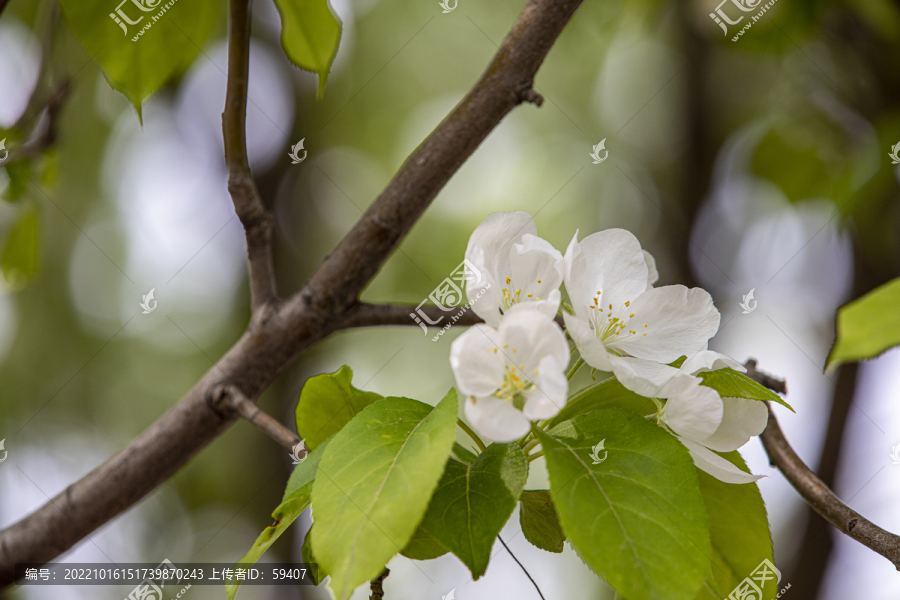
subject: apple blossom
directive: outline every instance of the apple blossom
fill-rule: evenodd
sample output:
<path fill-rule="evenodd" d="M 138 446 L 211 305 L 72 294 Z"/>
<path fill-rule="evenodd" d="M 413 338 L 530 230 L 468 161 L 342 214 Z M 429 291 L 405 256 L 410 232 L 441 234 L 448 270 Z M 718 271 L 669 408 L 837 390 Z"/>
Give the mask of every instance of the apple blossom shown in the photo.
<path fill-rule="evenodd" d="M 568 366 L 570 352 L 562 330 L 551 317 L 538 310 L 520 310 L 506 314 L 500 321 L 498 329 L 484 324 L 475 325 L 454 341 L 451 346 L 450 361 L 459 394 L 465 397 L 465 415 L 474 429 L 489 440 L 502 443 L 514 441 L 529 433 L 531 421 L 547 419 L 556 415 L 567 402 L 568 382 L 564 369 Z"/>
<path fill-rule="evenodd" d="M 561 253 L 545 240 L 538 237 L 533 219 L 527 212 L 492 213 L 477 227 L 470 237 L 465 256 L 483 275 L 478 282 L 468 281 L 466 292 L 468 297 L 474 300 L 473 311 L 493 328 L 498 327 L 501 315 L 520 306 L 535 308 L 550 316 L 555 316 L 558 310 L 561 297 L 559 289 L 563 278 L 563 258 Z"/>
<path fill-rule="evenodd" d="M 593 234 L 578 242 L 576 233 L 565 254 L 565 283 L 575 315 L 563 313 L 566 327 L 586 363 L 597 369 L 613 372 L 625 387 L 652 398 L 671 376 L 665 365 L 683 356 L 690 356 L 702 349 L 718 329 L 720 316 L 707 292 L 699 288 L 690 289 L 677 285 L 654 288 L 651 284 L 658 276 L 652 256 L 642 250 L 636 236 L 625 230 L 611 229 Z"/>

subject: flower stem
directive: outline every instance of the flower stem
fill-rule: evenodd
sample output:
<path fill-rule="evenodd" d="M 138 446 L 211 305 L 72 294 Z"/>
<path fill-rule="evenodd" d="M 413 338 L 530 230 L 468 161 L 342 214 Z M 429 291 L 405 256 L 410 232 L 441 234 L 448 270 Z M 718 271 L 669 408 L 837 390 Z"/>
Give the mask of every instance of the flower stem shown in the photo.
<path fill-rule="evenodd" d="M 567 375 L 567 380 L 571 380 L 580 368 L 585 362 L 580 356 L 572 368 Z"/>
<path fill-rule="evenodd" d="M 528 463 L 529 462 L 531 462 L 544 455 L 544 451 L 542 450 L 527 456 Z"/>
<path fill-rule="evenodd" d="M 538 445 L 539 441 L 535 439 L 533 439 L 525 445 L 522 449 L 526 454 L 532 449 Z"/>
<path fill-rule="evenodd" d="M 473 440 L 480 449 L 481 452 L 483 452 L 487 449 L 485 445 L 475 433 L 472 429 L 461 420 L 457 418 L 457 423 L 460 428 Z"/>

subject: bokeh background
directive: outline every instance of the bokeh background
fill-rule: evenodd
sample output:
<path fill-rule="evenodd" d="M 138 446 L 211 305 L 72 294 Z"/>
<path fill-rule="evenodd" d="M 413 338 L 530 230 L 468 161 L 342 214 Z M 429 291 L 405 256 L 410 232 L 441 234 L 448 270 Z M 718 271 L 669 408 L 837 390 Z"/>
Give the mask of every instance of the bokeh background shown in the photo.
<path fill-rule="evenodd" d="M 723 319 L 711 347 L 785 379 L 796 414 L 774 407 L 792 444 L 849 505 L 888 530 L 900 532 L 900 465 L 891 464 L 891 448 L 900 442 L 900 352 L 823 375 L 837 307 L 900 274 L 900 172 L 887 154 L 900 139 L 900 7 L 889 0 L 780 0 L 735 42 L 710 17 L 716 0 L 586 0 L 549 54 L 535 81 L 545 105 L 523 105 L 508 116 L 454 177 L 362 295 L 368 301 L 418 304 L 461 262 L 470 231 L 490 212 L 524 209 L 534 215 L 540 234 L 563 251 L 571 237 L 611 227 L 628 228 L 656 256 L 663 284 L 699 285 L 712 292 Z M 11 130 L 22 123 L 42 65 L 71 84 L 59 117 L 59 138 L 23 184 L 0 166 L 0 189 L 16 188 L 17 202 L 0 202 L 0 241 L 28 214 L 37 219 L 40 268 L 30 277 L 12 277 L 0 291 L 0 435 L 10 456 L 0 467 L 0 528 L 17 521 L 119 450 L 177 401 L 238 337 L 250 316 L 243 233 L 226 190 L 220 121 L 225 89 L 225 2 L 215 37 L 201 46 L 189 70 L 144 103 L 142 125 L 125 98 L 110 89 L 98 66 L 60 22 L 48 44 L 54 2 L 13 0 L 0 17 L 0 127 Z M 276 262 L 281 294 L 290 295 L 360 217 L 409 154 L 476 82 L 525 0 L 460 1 L 454 11 L 444 14 L 437 0 L 337 0 L 332 4 L 345 29 L 323 100 L 316 100 L 316 76 L 290 66 L 279 45 L 280 20 L 271 0 L 255 0 L 248 123 L 249 154 L 256 181 L 277 219 Z M 83 562 L 236 561 L 270 520 L 292 466 L 285 452 L 249 424 L 237 423 L 151 496 L 68 552 L 62 560 Z M 792 600 L 895 599 L 900 595 L 900 577 L 888 561 L 823 525 L 767 460 L 757 439 L 741 449 L 760 482 L 770 517 L 777 561 Z M 453 383 L 447 356 L 460 327 L 434 342 L 414 326 L 341 332 L 308 351 L 262 396 L 261 406 L 293 428 L 293 409 L 305 378 L 349 364 L 358 388 L 436 403 Z M 530 582 L 499 544 L 486 576 L 476 582 L 453 556 L 418 563 L 397 556 L 384 586 L 389 600 L 441 598 L 454 588 L 458 600 L 538 597 Z M 560 556 L 543 552 L 524 541 L 515 514 L 501 534 L 549 599 L 613 597 L 569 548 Z M 30 587 L 8 593 L 14 600 L 122 598 L 131 590 L 112 587 Z M 304 515 L 263 559 L 297 562 L 309 519 Z M 247 598 L 328 598 L 324 588 L 251 588 L 240 593 Z M 190 599 L 224 598 L 222 588 L 194 586 Z M 527 488 L 547 487 L 542 461 L 536 461 Z M 153 287 L 159 308 L 146 316 L 137 304 Z M 308 157 L 294 166 L 286 154 L 302 138 Z M 609 159 L 595 165 L 588 153 L 604 139 Z M 753 288 L 758 307 L 745 315 L 738 303 Z M 722 9 L 734 19 L 740 12 L 730 3 Z M 584 370 L 575 384 L 590 383 Z"/>

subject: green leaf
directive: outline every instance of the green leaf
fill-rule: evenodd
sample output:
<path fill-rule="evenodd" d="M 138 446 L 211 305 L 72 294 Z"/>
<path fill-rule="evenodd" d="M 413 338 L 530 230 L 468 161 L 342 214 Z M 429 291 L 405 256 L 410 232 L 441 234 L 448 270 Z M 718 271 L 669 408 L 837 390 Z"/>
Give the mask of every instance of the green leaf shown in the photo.
<path fill-rule="evenodd" d="M 763 560 L 767 559 L 774 564 L 773 548 L 765 505 L 756 483 L 736 485 L 725 483 L 697 469 L 700 487 L 710 524 L 710 535 L 713 549 L 712 574 L 695 600 L 720 600 L 728 595 L 744 578 L 749 577 Z M 750 472 L 739 453 L 736 451 L 720 455 L 743 471 Z M 763 598 L 775 598 L 778 588 L 774 580 L 769 580 L 763 589 Z"/>
<path fill-rule="evenodd" d="M 840 364 L 873 358 L 900 344 L 900 277 L 879 287 L 858 299 L 838 309 L 836 321 L 836 338 L 826 362 L 826 369 L 831 369 Z"/>
<path fill-rule="evenodd" d="M 312 534 L 312 544 L 317 561 L 332 578 L 330 586 L 338 600 L 346 600 L 357 586 L 376 577 L 392 556 L 406 547 L 426 510 L 430 498 L 439 481 L 455 438 L 458 399 L 454 389 L 435 407 L 407 398 L 389 397 L 378 401 L 362 410 L 329 442 L 319 467 L 312 492 L 315 524 Z"/>
<path fill-rule="evenodd" d="M 419 527 L 414 533 L 410 541 L 401 553 L 404 557 L 417 560 L 428 560 L 437 558 L 451 551 L 426 531 Z"/>
<path fill-rule="evenodd" d="M 452 451 L 453 456 L 463 463 L 470 464 L 476 460 L 477 456 L 472 452 L 467 449 L 458 443 L 454 443 Z"/>
<path fill-rule="evenodd" d="M 766 400 L 778 403 L 795 412 L 793 408 L 777 394 L 741 373 L 727 367 L 712 371 L 702 372 L 697 375 L 703 380 L 702 384 L 717 391 L 721 397 L 735 397 L 761 401 Z"/>
<path fill-rule="evenodd" d="M 447 462 L 446 468 L 419 528 L 453 553 L 468 567 L 474 579 L 480 578 L 486 571 L 494 541 L 514 510 L 528 476 L 528 463 L 518 444 L 492 444 L 469 466 L 452 459 Z"/>
<path fill-rule="evenodd" d="M 310 496 L 318 466 L 324 452 L 326 445 L 324 444 L 309 454 L 306 459 L 295 467 L 294 471 L 289 479 L 284 497 L 281 503 L 272 514 L 274 523 L 265 529 L 258 537 L 251 548 L 236 564 L 249 565 L 255 564 L 274 542 L 285 532 L 310 504 Z M 241 583 L 237 582 L 225 586 L 228 600 L 233 600 L 238 591 Z"/>
<path fill-rule="evenodd" d="M 544 450 L 554 502 L 563 532 L 586 563 L 628 600 L 693 600 L 709 572 L 711 551 L 708 522 L 693 462 L 687 450 L 675 437 L 640 416 L 619 408 L 595 410 L 574 418 L 571 423 L 576 433 L 573 437 L 556 437 L 534 428 Z M 590 457 L 593 447 L 605 440 L 604 460 L 596 465 Z"/>
<path fill-rule="evenodd" d="M 24 198 L 27 193 L 30 179 L 33 174 L 33 164 L 31 160 L 23 160 L 11 165 L 7 165 L 6 172 L 9 178 L 9 182 L 3 193 L 3 199 L 11 203 L 15 203 Z"/>
<path fill-rule="evenodd" d="M 655 412 L 656 408 L 653 400 L 626 389 L 615 377 L 611 377 L 581 390 L 572 396 L 561 411 L 547 423 L 547 428 L 551 429 L 563 422 L 571 419 L 578 415 L 602 408 L 622 408 L 643 415 Z"/>
<path fill-rule="evenodd" d="M 281 43 L 287 56 L 293 64 L 302 69 L 316 73 L 319 79 L 318 96 L 321 100 L 330 69 L 338 50 L 342 28 L 341 20 L 330 10 L 327 0 L 274 0 L 281 17 L 282 23 Z"/>
<path fill-rule="evenodd" d="M 554 507 L 550 490 L 534 490 L 523 492 L 520 499 L 522 504 L 520 515 L 520 523 L 523 535 L 530 542 L 537 547 L 550 552 L 559 553 L 563 552 L 563 544 L 566 538 L 563 532 Z"/>
<path fill-rule="evenodd" d="M 124 94 L 141 116 L 141 102 L 170 79 L 184 71 L 193 61 L 216 27 L 224 4 L 217 0 L 123 0 L 59 0 L 67 25 L 87 51 L 99 64 L 112 88 Z"/>
<path fill-rule="evenodd" d="M 12 228 L 7 236 L 0 260 L 0 265 L 5 281 L 11 289 L 20 289 L 35 278 L 40 268 L 40 245 L 39 226 L 37 212 L 32 206 L 24 209 L 19 220 Z"/>
<path fill-rule="evenodd" d="M 317 564 L 317 568 L 308 570 L 308 574 L 315 585 L 317 586 L 329 575 L 323 570 L 321 565 L 316 560 L 312 549 L 311 538 L 312 526 L 307 533 L 301 549 L 301 557 L 303 562 L 309 565 Z"/>
<path fill-rule="evenodd" d="M 301 391 L 299 400 L 295 412 L 297 430 L 307 448 L 314 449 L 327 438 L 341 430 L 357 413 L 383 397 L 375 393 L 361 391 L 351 385 L 353 373 L 349 366 L 344 365 L 335 373 L 318 375 L 308 379 Z"/>

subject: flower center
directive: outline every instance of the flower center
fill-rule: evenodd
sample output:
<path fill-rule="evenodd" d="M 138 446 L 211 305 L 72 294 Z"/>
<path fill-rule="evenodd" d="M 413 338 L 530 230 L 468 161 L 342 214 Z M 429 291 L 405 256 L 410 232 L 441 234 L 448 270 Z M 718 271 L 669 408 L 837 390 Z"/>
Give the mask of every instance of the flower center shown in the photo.
<path fill-rule="evenodd" d="M 631 311 L 630 306 L 631 302 L 627 300 L 619 307 L 615 308 L 611 303 L 604 306 L 600 301 L 602 291 L 597 291 L 597 295 L 593 299 L 594 303 L 589 306 L 591 310 L 590 320 L 597 337 L 604 345 L 618 343 L 637 336 L 647 336 L 648 324 L 630 326 L 631 321 L 635 319 L 635 313 Z"/>
<path fill-rule="evenodd" d="M 540 297 L 535 297 L 532 292 L 526 292 L 523 297 L 522 288 L 513 289 L 511 278 L 508 275 L 505 279 L 506 286 L 502 290 L 501 310 L 505 312 L 514 305 L 521 301 L 536 300 L 540 300 Z M 543 281 L 537 278 L 536 283 L 540 285 Z"/>
<path fill-rule="evenodd" d="M 500 388 L 495 392 L 494 396 L 512 403 L 514 407 L 520 410 L 524 407 L 525 402 L 525 398 L 522 392 L 526 390 L 533 390 L 537 388 L 524 374 L 524 364 L 519 367 L 513 366 L 507 366 L 504 372 L 504 381 Z"/>

